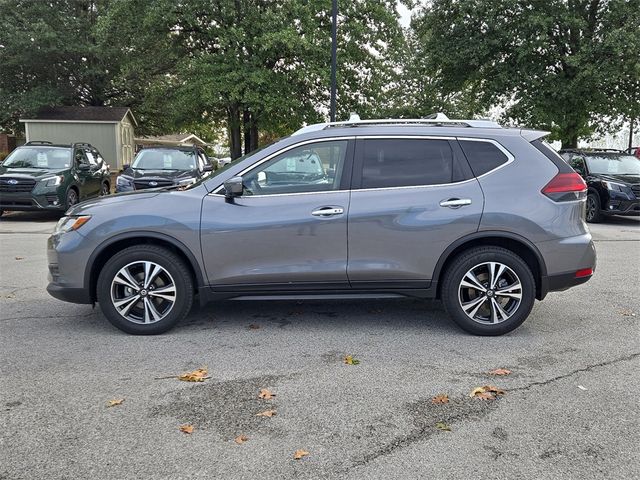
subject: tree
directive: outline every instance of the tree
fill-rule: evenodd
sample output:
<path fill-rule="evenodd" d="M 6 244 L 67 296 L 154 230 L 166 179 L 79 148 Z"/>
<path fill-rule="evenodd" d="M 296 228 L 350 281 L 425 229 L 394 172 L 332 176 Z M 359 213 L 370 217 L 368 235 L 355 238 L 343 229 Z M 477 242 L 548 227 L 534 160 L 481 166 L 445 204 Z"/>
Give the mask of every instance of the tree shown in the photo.
<path fill-rule="evenodd" d="M 412 25 L 424 49 L 429 52 L 429 65 L 433 76 L 444 94 L 462 91 L 476 91 L 478 105 L 485 108 L 497 104 L 505 105 L 507 119 L 551 130 L 554 138 L 561 140 L 563 147 L 575 147 L 579 138 L 586 137 L 607 127 L 604 117 L 616 116 L 625 111 L 624 104 L 630 100 L 625 92 L 634 91 L 631 87 L 615 87 L 617 95 L 609 96 L 608 87 L 627 74 L 630 86 L 637 85 L 639 69 L 627 68 L 626 62 L 634 56 L 637 65 L 638 50 L 628 50 L 629 46 L 636 45 L 640 29 L 640 0 L 534 0 L 527 2 L 516 0 L 434 0 L 421 10 Z"/>

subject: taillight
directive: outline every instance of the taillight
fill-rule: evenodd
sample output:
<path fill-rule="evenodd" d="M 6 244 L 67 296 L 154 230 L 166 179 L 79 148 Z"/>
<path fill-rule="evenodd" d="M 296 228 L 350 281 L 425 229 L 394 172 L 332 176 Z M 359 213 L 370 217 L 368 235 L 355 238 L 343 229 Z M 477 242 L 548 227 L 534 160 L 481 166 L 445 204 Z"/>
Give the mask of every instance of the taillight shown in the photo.
<path fill-rule="evenodd" d="M 572 172 L 574 173 L 558 173 L 541 191 L 544 195 L 557 202 L 577 200 L 586 197 L 587 186 L 584 180 L 578 173 Z"/>

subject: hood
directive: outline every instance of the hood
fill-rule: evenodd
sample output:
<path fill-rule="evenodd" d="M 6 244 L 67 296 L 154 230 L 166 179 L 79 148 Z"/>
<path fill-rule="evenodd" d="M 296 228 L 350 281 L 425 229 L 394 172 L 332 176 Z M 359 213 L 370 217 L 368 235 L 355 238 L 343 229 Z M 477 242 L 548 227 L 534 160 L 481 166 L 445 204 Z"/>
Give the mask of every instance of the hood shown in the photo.
<path fill-rule="evenodd" d="M 89 214 L 97 208 L 118 208 L 121 203 L 139 200 L 149 199 L 156 196 L 161 192 L 157 191 L 134 191 L 130 192 L 116 194 L 99 197 L 85 201 L 73 207 L 67 214 L 76 215 Z"/>
<path fill-rule="evenodd" d="M 19 167 L 15 168 L 11 167 L 7 167 L 0 165 L 0 176 L 6 177 L 29 178 L 37 179 L 63 173 L 69 170 L 69 168 L 63 169 L 51 169 L 29 168 Z"/>
<path fill-rule="evenodd" d="M 177 180 L 188 178 L 193 178 L 198 176 L 197 170 L 151 170 L 135 169 L 130 167 L 122 173 L 122 174 L 135 179 L 154 179 Z"/>
<path fill-rule="evenodd" d="M 603 180 L 620 183 L 631 185 L 640 183 L 640 175 L 624 175 L 612 174 L 606 173 L 608 174 L 592 174 L 592 176 L 596 177 Z"/>

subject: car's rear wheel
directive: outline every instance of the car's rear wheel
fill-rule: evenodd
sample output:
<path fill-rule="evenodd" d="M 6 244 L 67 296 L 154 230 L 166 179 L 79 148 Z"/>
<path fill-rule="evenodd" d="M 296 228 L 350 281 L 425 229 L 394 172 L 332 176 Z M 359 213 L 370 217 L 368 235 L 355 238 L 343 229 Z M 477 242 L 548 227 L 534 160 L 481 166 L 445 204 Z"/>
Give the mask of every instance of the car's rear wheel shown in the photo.
<path fill-rule="evenodd" d="M 193 282 L 188 268 L 180 258 L 167 249 L 152 245 L 136 245 L 128 248 L 118 253 L 108 260 L 100 273 L 97 285 L 97 298 L 103 313 L 114 326 L 128 333 L 141 335 L 160 334 L 172 328 L 188 314 L 193 302 Z"/>
<path fill-rule="evenodd" d="M 600 207 L 600 198 L 597 193 L 591 192 L 587 195 L 586 208 L 586 221 L 590 223 L 598 223 L 602 221 L 602 215 Z"/>
<path fill-rule="evenodd" d="M 487 246 L 474 248 L 461 254 L 453 260 L 445 273 L 441 293 L 442 300 L 446 310 L 457 325 L 466 331 L 478 335 L 501 335 L 512 331 L 524 322 L 532 309 L 535 298 L 535 280 L 528 265 L 517 255 L 511 251 L 500 247 Z"/>
<path fill-rule="evenodd" d="M 78 203 L 79 200 L 78 193 L 75 189 L 76 188 L 71 188 L 67 191 L 66 200 L 66 209 L 68 209 L 72 206 Z"/>
<path fill-rule="evenodd" d="M 110 188 L 109 183 L 105 182 L 102 185 L 100 194 L 101 196 L 105 196 L 110 194 Z"/>

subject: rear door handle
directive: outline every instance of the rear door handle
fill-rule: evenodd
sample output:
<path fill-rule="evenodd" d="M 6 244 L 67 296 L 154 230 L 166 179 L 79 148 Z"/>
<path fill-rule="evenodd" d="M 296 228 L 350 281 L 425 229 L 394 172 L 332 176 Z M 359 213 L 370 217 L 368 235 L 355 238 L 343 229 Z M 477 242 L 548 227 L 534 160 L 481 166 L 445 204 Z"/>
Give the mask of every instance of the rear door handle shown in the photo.
<path fill-rule="evenodd" d="M 344 213 L 344 209 L 341 207 L 325 206 L 327 207 L 321 207 L 311 212 L 313 216 L 327 217 L 336 215 L 340 215 Z"/>
<path fill-rule="evenodd" d="M 442 207 L 446 207 L 456 209 L 462 207 L 462 206 L 471 205 L 472 202 L 471 199 L 466 198 L 464 199 L 456 198 L 452 198 L 450 199 L 441 201 L 439 204 Z"/>

